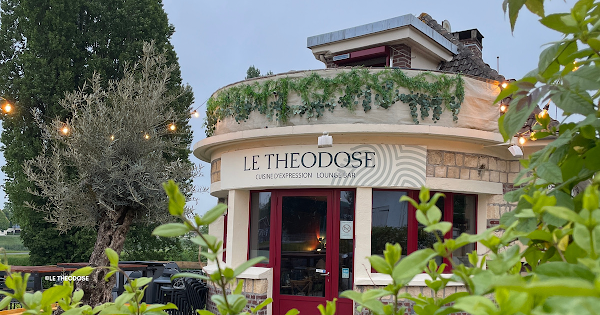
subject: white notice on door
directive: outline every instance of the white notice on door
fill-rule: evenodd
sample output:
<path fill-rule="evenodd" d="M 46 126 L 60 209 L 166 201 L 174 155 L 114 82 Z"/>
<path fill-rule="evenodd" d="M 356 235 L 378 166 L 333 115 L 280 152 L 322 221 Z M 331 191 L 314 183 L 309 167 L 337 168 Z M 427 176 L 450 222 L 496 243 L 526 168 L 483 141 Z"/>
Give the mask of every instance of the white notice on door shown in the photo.
<path fill-rule="evenodd" d="M 353 239 L 353 221 L 340 221 L 340 239 Z"/>

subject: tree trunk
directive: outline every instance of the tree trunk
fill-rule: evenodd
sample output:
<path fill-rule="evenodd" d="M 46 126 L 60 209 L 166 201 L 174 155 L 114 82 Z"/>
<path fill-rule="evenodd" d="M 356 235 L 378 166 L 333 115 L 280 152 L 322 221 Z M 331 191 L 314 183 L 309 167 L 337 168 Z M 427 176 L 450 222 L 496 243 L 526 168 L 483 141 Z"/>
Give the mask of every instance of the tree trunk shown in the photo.
<path fill-rule="evenodd" d="M 106 216 L 102 219 L 98 228 L 97 239 L 88 264 L 93 267 L 109 266 L 109 261 L 105 253 L 105 248 L 110 248 L 120 254 L 123 248 L 126 236 L 130 228 L 134 215 L 133 209 L 129 208 L 120 209 L 120 214 L 112 217 Z M 112 301 L 112 289 L 116 281 L 116 275 L 111 276 L 108 282 L 103 279 L 109 270 L 102 268 L 94 271 L 89 277 L 89 281 L 78 283 L 78 287 L 84 291 L 83 304 L 94 307 L 100 304 L 106 303 Z"/>

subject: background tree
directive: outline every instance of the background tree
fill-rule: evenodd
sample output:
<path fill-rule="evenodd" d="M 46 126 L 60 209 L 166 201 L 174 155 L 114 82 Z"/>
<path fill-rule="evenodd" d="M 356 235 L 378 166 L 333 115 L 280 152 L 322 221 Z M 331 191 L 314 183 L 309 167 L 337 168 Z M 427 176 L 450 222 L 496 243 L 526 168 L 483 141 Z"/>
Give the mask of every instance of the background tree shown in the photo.
<path fill-rule="evenodd" d="M 24 162 L 38 155 L 42 148 L 39 129 L 32 119 L 31 110 L 35 108 L 40 110 L 40 118 L 47 122 L 56 117 L 65 118 L 70 114 L 57 103 L 66 93 L 77 89 L 96 72 L 100 74 L 104 85 L 108 80 L 121 78 L 124 64 L 137 60 L 142 54 L 142 41 L 154 41 L 159 51 L 166 50 L 167 63 L 176 66 L 167 87 L 173 93 L 179 93 L 181 79 L 174 50 L 169 40 L 174 31 L 163 9 L 161 0 L 64 0 L 59 2 L 22 0 L 0 0 L 0 95 L 5 96 L 15 104 L 14 114 L 3 116 L 3 129 L 1 137 L 6 165 L 1 168 L 6 174 L 7 208 L 13 209 L 14 217 L 23 229 L 21 236 L 26 247 L 30 248 L 32 264 L 45 264 L 68 261 L 87 261 L 96 236 L 95 227 L 75 228 L 60 234 L 51 223 L 45 221 L 42 213 L 38 213 L 24 206 L 24 202 L 42 207 L 48 201 L 28 193 L 34 187 L 24 174 L 22 166 Z M 190 89 L 169 105 L 179 115 L 175 118 L 178 128 L 177 137 L 190 146 L 192 138 L 187 115 L 189 106 L 194 100 Z M 188 162 L 189 148 L 178 149 L 178 158 Z"/>
<path fill-rule="evenodd" d="M 127 233 L 134 220 L 142 224 L 164 222 L 170 218 L 166 205 L 166 196 L 160 185 L 170 178 L 182 183 L 185 191 L 189 192 L 191 188 L 192 165 L 177 158 L 178 152 L 187 148 L 187 143 L 174 136 L 178 131 L 173 121 L 177 121 L 177 115 L 168 105 L 180 96 L 168 88 L 171 75 L 177 66 L 168 64 L 164 53 L 157 54 L 153 45 L 147 44 L 144 48 L 144 56 L 139 62 L 125 69 L 123 79 L 110 81 L 105 89 L 102 85 L 99 76 L 94 76 L 89 86 L 79 91 L 67 94 L 60 103 L 71 115 L 65 122 L 57 118 L 47 125 L 37 111 L 34 116 L 42 132 L 42 152 L 34 159 L 26 161 L 24 168 L 27 176 L 39 188 L 32 193 L 47 199 L 49 203 L 36 208 L 61 230 L 65 231 L 75 226 L 84 227 L 97 227 L 98 233 L 89 264 L 95 266 L 107 266 L 109 262 L 104 250 L 109 247 L 118 253 L 122 251 Z M 110 301 L 114 279 L 108 283 L 103 280 L 107 269 L 98 269 L 82 286 L 86 295 L 83 301 L 91 306 Z M 186 93 L 185 87 L 180 87 L 179 93 Z"/>
<path fill-rule="evenodd" d="M 1 209 L 0 212 L 0 230 L 5 230 L 9 228 L 10 226 L 10 222 L 6 215 L 5 214 Z"/>
<path fill-rule="evenodd" d="M 260 71 L 260 70 L 252 65 L 248 68 L 246 77 L 244 78 L 247 79 L 259 77 L 261 76 Z"/>

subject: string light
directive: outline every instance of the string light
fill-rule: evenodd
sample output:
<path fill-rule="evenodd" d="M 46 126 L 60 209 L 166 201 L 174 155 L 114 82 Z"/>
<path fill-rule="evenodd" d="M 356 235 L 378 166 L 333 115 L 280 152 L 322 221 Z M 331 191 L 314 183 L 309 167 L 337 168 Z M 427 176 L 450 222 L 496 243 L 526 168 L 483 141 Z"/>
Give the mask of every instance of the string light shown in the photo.
<path fill-rule="evenodd" d="M 172 131 L 175 131 L 176 129 L 176 125 L 173 123 L 169 125 L 169 129 Z"/>
<path fill-rule="evenodd" d="M 199 118 L 200 115 L 198 111 L 196 110 L 195 109 L 192 113 L 192 116 L 195 118 Z"/>
<path fill-rule="evenodd" d="M 508 84 L 508 82 L 504 81 L 501 85 L 501 86 L 503 89 L 507 88 Z"/>
<path fill-rule="evenodd" d="M 579 69 L 578 65 L 577 67 L 577 62 L 575 61 L 573 61 L 574 66 L 575 65 L 572 71 L 575 71 Z"/>
<path fill-rule="evenodd" d="M 150 139 L 150 135 L 146 133 L 144 136 L 144 137 L 146 140 Z"/>
<path fill-rule="evenodd" d="M 538 117 L 541 118 L 547 117 L 545 116 L 548 114 L 546 109 L 543 110 L 543 111 L 539 113 Z"/>
<path fill-rule="evenodd" d="M 114 141 L 115 137 L 116 136 L 112 135 L 110 137 L 111 141 Z"/>
<path fill-rule="evenodd" d="M 68 134 L 70 130 L 69 130 L 68 126 L 65 125 L 61 130 L 61 132 L 65 135 L 67 135 Z"/>
<path fill-rule="evenodd" d="M 9 113 L 12 111 L 12 107 L 10 103 L 6 103 L 4 107 L 3 108 L 4 112 Z"/>
<path fill-rule="evenodd" d="M 520 136 L 518 140 L 520 145 L 524 145 L 526 141 L 526 138 L 522 136 Z"/>
<path fill-rule="evenodd" d="M 500 107 L 500 109 L 501 113 L 505 113 L 507 110 L 507 106 L 504 104 L 503 103 Z"/>

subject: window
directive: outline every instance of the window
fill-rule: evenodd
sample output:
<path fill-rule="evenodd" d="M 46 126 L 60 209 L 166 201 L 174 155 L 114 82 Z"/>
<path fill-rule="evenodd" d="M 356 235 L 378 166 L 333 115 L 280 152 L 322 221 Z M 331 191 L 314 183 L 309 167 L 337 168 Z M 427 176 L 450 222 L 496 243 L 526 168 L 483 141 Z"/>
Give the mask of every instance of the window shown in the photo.
<path fill-rule="evenodd" d="M 261 256 L 268 257 L 261 264 L 269 264 L 271 220 L 271 192 L 255 192 L 251 194 L 250 218 L 249 241 L 249 258 L 253 258 Z"/>
<path fill-rule="evenodd" d="M 408 196 L 418 201 L 418 191 L 400 190 L 373 190 L 372 211 L 372 222 L 371 255 L 382 255 L 386 243 L 399 243 L 402 247 L 402 255 L 404 256 L 420 249 L 432 248 L 437 239 L 436 234 L 424 232 L 424 226 L 418 223 L 415 216 L 416 209 L 409 203 L 399 201 L 402 196 Z M 446 197 L 438 199 L 436 205 L 442 212 L 442 221 L 453 222 L 453 229 L 446 235 L 437 235 L 441 238 L 456 238 L 464 232 L 472 234 L 476 234 L 476 196 L 454 193 L 444 193 Z M 467 254 L 475 250 L 475 245 L 471 244 L 455 252 L 452 258 L 455 263 L 463 263 L 468 264 Z M 442 263 L 442 258 L 437 258 L 438 265 Z"/>

